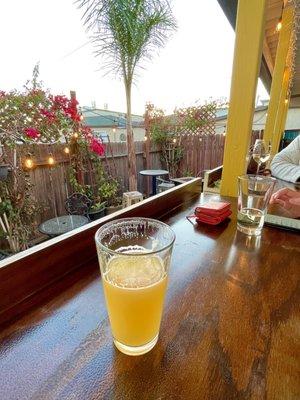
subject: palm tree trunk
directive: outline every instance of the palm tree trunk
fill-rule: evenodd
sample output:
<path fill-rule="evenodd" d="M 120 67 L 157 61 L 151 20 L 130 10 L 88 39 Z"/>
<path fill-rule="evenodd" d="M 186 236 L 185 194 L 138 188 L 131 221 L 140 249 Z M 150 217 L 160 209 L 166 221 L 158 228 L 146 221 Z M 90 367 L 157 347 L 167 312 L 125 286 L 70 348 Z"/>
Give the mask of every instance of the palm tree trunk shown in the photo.
<path fill-rule="evenodd" d="M 137 191 L 137 181 L 136 158 L 132 126 L 131 103 L 131 81 L 125 83 L 126 96 L 127 106 L 127 138 L 128 160 L 129 183 L 129 191 Z"/>

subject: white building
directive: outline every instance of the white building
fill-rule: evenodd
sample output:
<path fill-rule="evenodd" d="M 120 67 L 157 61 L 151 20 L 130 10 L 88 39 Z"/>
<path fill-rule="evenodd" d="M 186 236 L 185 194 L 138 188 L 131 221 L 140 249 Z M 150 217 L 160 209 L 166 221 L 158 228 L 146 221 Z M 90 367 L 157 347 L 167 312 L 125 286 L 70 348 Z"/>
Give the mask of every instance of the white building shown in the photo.
<path fill-rule="evenodd" d="M 289 108 L 286 122 L 284 138 L 291 139 L 300 134 L 300 106 L 293 106 Z M 253 119 L 252 129 L 256 131 L 264 130 L 267 116 L 268 108 L 267 106 L 260 106 L 256 107 Z M 223 109 L 218 111 L 216 121 L 216 133 L 221 134 L 225 134 L 226 130 L 227 118 L 227 110 Z"/>
<path fill-rule="evenodd" d="M 81 111 L 84 118 L 84 123 L 91 128 L 95 136 L 101 137 L 105 143 L 109 138 L 111 142 L 122 142 L 126 141 L 126 115 L 125 113 L 113 111 L 105 109 L 100 109 L 92 107 L 83 107 Z M 144 117 L 137 115 L 132 115 L 134 141 L 140 141 L 144 140 L 145 133 L 144 124 Z"/>

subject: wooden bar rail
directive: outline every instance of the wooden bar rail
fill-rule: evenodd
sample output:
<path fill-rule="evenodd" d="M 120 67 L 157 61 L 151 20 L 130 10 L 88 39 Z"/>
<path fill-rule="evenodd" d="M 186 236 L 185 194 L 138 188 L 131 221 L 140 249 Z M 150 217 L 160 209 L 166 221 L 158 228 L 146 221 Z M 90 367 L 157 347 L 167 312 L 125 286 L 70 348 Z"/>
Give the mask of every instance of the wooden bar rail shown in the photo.
<path fill-rule="evenodd" d="M 146 215 L 158 217 L 171 226 L 176 235 L 167 293 L 158 343 L 150 353 L 137 357 L 129 357 L 119 352 L 113 345 L 97 261 L 94 256 L 93 235 L 99 224 L 95 224 L 68 236 L 56 239 L 39 250 L 13 262 L 18 275 L 22 268 L 38 280 L 43 281 L 43 276 L 38 275 L 38 266 L 48 265 L 44 274 L 49 274 L 53 267 L 60 278 L 36 294 L 37 301 L 32 309 L 4 326 L 0 334 L 0 399 L 7 400 L 96 400 L 251 400 L 295 400 L 300 398 L 300 331 L 300 273 L 299 268 L 300 234 L 264 227 L 262 237 L 249 237 L 236 231 L 236 199 L 224 198 L 232 202 L 232 218 L 219 226 L 193 225 L 186 218 L 200 201 L 207 200 L 206 196 L 199 197 L 199 180 L 193 182 L 140 205 L 127 210 L 128 215 Z M 59 276 L 64 270 L 63 265 L 72 254 L 72 248 L 76 255 L 72 258 L 78 267 L 63 277 Z M 68 243 L 65 258 L 58 254 L 65 239 Z M 36 268 L 30 269 L 24 261 L 32 259 Z M 7 283 L 17 289 L 12 276 L 8 276 Z M 46 256 L 44 264 L 40 263 L 37 252 Z M 72 267 L 70 260 L 67 265 L 70 271 Z M 1 276 L 1 289 L 5 286 Z"/>
<path fill-rule="evenodd" d="M 0 262 L 0 324 L 31 307 L 40 296 L 34 296 L 43 291 L 48 286 L 73 270 L 85 265 L 88 261 L 96 258 L 96 251 L 94 241 L 94 235 L 96 231 L 103 223 L 116 218 L 135 216 L 158 217 L 199 194 L 201 190 L 201 179 L 197 178 L 192 181 L 161 194 L 110 215 L 71 232 L 50 240 L 9 258 L 5 261 Z"/>

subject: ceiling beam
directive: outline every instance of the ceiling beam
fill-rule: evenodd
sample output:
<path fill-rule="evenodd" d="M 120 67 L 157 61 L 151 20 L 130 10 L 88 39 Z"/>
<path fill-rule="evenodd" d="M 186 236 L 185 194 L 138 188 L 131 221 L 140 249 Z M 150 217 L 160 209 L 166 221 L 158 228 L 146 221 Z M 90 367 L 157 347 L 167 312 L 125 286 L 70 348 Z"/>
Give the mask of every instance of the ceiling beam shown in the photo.
<path fill-rule="evenodd" d="M 238 0 L 217 0 L 224 13 L 231 25 L 234 30 L 235 30 L 237 12 Z M 271 63 L 266 60 L 266 54 L 263 52 L 260 69 L 260 77 L 267 91 L 270 92 L 271 85 L 272 79 L 271 71 L 270 71 L 268 63 Z M 273 70 L 274 68 L 274 62 L 273 64 Z"/>

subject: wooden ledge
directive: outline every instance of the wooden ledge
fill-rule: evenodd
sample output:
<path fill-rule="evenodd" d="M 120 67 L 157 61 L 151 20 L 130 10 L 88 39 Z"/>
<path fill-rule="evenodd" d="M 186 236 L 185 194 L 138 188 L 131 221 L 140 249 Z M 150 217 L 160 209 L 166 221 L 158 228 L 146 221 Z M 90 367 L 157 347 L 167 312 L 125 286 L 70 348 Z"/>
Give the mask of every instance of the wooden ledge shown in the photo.
<path fill-rule="evenodd" d="M 196 178 L 191 181 L 178 186 L 124 209 L 60 236 L 49 240 L 0 262 L 0 324 L 9 320 L 26 311 L 39 302 L 39 295 L 46 288 L 58 281 L 64 276 L 74 270 L 92 263 L 96 256 L 96 251 L 94 240 L 95 233 L 100 226 L 107 222 L 118 218 L 138 216 L 157 218 L 158 219 L 181 205 L 190 201 L 201 192 L 201 178 Z"/>

